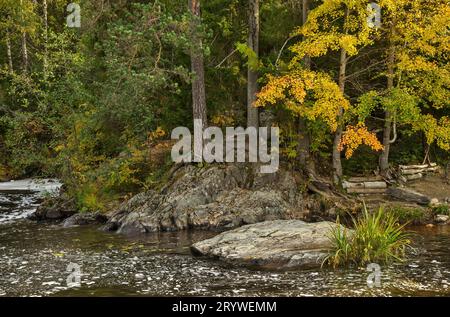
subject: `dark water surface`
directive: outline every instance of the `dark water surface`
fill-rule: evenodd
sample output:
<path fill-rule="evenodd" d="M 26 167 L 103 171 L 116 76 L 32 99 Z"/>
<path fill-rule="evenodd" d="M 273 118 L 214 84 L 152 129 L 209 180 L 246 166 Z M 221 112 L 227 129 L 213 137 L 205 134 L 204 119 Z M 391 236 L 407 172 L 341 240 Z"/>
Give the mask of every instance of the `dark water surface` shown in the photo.
<path fill-rule="evenodd" d="M 190 254 L 189 247 L 193 242 L 213 236 L 214 232 L 201 232 L 163 233 L 137 237 L 128 237 L 99 231 L 97 227 L 62 228 L 58 225 L 34 223 L 22 218 L 39 203 L 39 195 L 31 193 L 0 193 L 0 296 L 195 296 L 416 296 L 450 296 L 450 226 L 441 226 L 430 229 L 424 228 L 414 228 L 419 234 L 415 240 L 415 250 L 406 264 L 381 267 L 381 287 L 368 288 L 367 282 L 368 272 L 364 269 L 349 269 L 341 270 L 323 269 L 289 272 L 269 272 L 230 267 L 221 263 L 194 257 Z M 69 263 L 79 265 L 81 272 L 81 287 L 67 287 L 67 279 L 70 274 L 67 270 Z"/>

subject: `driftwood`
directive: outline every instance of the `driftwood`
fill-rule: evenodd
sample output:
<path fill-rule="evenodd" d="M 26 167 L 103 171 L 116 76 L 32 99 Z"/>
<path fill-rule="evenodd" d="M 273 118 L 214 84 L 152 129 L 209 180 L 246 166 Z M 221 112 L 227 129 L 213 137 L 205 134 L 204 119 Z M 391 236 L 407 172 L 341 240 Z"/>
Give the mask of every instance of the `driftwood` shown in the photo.
<path fill-rule="evenodd" d="M 367 177 L 350 177 L 348 180 L 348 182 L 365 182 L 378 181 L 382 181 L 383 179 L 383 177 L 381 176 L 371 176 Z"/>
<path fill-rule="evenodd" d="M 347 193 L 366 194 L 378 194 L 385 193 L 387 186 L 387 182 L 383 181 L 381 177 L 375 177 L 369 178 L 360 177 L 356 178 L 352 178 L 349 180 L 359 180 L 358 182 L 354 182 L 346 181 L 343 182 L 343 186 L 347 191 Z"/>
<path fill-rule="evenodd" d="M 372 189 L 383 189 L 387 188 L 387 183 L 383 181 L 377 181 L 369 182 L 365 181 L 367 182 L 355 182 L 357 183 L 351 182 L 343 182 L 343 187 L 347 189 L 361 188 Z"/>
<path fill-rule="evenodd" d="M 347 191 L 348 193 L 365 194 L 381 194 L 386 192 L 386 188 L 348 188 Z"/>
<path fill-rule="evenodd" d="M 431 199 L 427 196 L 412 190 L 403 188 L 393 187 L 389 187 L 386 192 L 393 197 L 400 200 L 415 203 L 422 205 L 428 205 L 431 201 Z"/>
<path fill-rule="evenodd" d="M 378 181 L 374 182 L 364 182 L 364 187 L 368 189 L 383 189 L 387 188 L 387 183 L 383 181 Z"/>
<path fill-rule="evenodd" d="M 343 184 L 343 188 L 347 189 L 354 188 L 364 188 L 364 183 L 362 182 L 353 183 L 344 181 Z"/>
<path fill-rule="evenodd" d="M 435 163 L 430 163 L 432 164 L 414 165 L 399 165 L 399 168 L 402 170 L 419 169 L 423 169 L 431 167 L 437 167 L 437 164 Z"/>
<path fill-rule="evenodd" d="M 399 173 L 398 177 L 399 181 L 403 183 L 407 183 L 409 181 L 420 179 L 427 173 L 430 173 L 439 171 L 440 167 L 435 163 L 429 163 L 431 164 L 413 165 L 400 165 L 399 168 Z"/>
<path fill-rule="evenodd" d="M 436 167 L 432 167 L 417 169 L 413 169 L 401 170 L 401 173 L 404 175 L 409 175 L 421 173 L 428 172 L 434 172 L 439 170 L 439 168 L 437 165 Z"/>
<path fill-rule="evenodd" d="M 423 175 L 422 173 L 416 173 L 418 174 L 409 175 L 405 175 L 404 177 L 407 181 L 412 180 L 420 179 L 424 176 Z"/>

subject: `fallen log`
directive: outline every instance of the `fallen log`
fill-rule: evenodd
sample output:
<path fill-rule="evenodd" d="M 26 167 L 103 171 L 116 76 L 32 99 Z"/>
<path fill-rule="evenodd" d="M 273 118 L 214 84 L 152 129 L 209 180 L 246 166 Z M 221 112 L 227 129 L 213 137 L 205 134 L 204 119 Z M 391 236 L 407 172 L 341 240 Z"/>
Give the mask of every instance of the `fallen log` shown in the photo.
<path fill-rule="evenodd" d="M 398 178 L 401 183 L 406 183 L 408 180 L 405 176 L 401 175 L 400 174 Z"/>
<path fill-rule="evenodd" d="M 386 188 L 350 188 L 346 191 L 349 193 L 362 194 L 379 194 L 386 193 Z"/>
<path fill-rule="evenodd" d="M 404 175 L 410 175 L 414 174 L 430 172 L 434 172 L 439 170 L 439 167 L 428 167 L 430 168 L 414 169 L 403 170 L 400 172 Z"/>
<path fill-rule="evenodd" d="M 355 183 L 344 181 L 343 183 L 343 187 L 346 189 L 364 188 L 369 189 L 383 189 L 387 188 L 387 183 L 383 181 L 365 182 L 361 182 Z"/>
<path fill-rule="evenodd" d="M 350 182 L 354 182 L 352 183 L 359 182 L 365 182 L 378 181 L 382 181 L 383 179 L 383 177 L 381 176 L 370 176 L 368 177 L 351 177 L 347 180 Z"/>
<path fill-rule="evenodd" d="M 399 165 L 399 168 L 402 170 L 418 169 L 422 169 L 430 167 L 437 167 L 437 164 L 435 163 L 430 163 L 432 164 L 415 165 Z"/>
<path fill-rule="evenodd" d="M 344 181 L 342 185 L 344 189 L 353 188 L 364 188 L 364 183 L 362 182 L 358 182 L 356 183 Z"/>
<path fill-rule="evenodd" d="M 405 175 L 405 177 L 407 181 L 420 179 L 423 178 L 423 174 L 422 173 L 418 173 L 418 174 L 409 175 Z"/>
<path fill-rule="evenodd" d="M 376 181 L 372 182 L 364 182 L 364 188 L 371 189 L 383 189 L 387 188 L 387 183 L 383 181 Z"/>
<path fill-rule="evenodd" d="M 416 203 L 422 205 L 428 205 L 431 201 L 431 199 L 427 196 L 417 192 L 410 189 L 394 187 L 391 187 L 386 190 L 386 193 L 395 198 L 403 201 Z"/>

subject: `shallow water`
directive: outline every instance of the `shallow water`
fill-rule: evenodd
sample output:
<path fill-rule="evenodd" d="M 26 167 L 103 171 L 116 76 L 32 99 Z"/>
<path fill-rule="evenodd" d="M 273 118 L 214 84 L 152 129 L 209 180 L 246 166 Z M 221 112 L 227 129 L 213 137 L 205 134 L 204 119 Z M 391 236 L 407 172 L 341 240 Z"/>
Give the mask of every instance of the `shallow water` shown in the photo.
<path fill-rule="evenodd" d="M 127 296 L 131 295 L 146 296 L 219 296 L 411 296 L 450 296 L 450 226 L 442 226 L 431 229 L 415 228 L 418 232 L 414 245 L 415 250 L 406 264 L 381 267 L 381 287 L 368 288 L 367 282 L 368 272 L 364 269 L 348 269 L 342 270 L 322 269 L 288 272 L 270 272 L 231 267 L 221 263 L 194 257 L 190 254 L 189 247 L 193 242 L 213 236 L 214 232 L 199 232 L 164 233 L 135 237 L 128 237 L 99 231 L 96 226 L 63 228 L 55 224 L 39 224 L 23 219 L 39 203 L 40 195 L 35 193 L 0 193 L 0 296 Z M 71 262 L 80 266 L 81 274 L 81 287 L 67 287 L 67 279 L 71 273 L 66 270 Z"/>

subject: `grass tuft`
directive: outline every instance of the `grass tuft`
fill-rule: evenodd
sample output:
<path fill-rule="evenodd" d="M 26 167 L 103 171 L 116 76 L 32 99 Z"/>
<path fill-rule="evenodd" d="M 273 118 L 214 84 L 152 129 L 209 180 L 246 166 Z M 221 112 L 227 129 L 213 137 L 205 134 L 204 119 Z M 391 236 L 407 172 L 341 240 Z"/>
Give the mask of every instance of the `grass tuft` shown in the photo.
<path fill-rule="evenodd" d="M 383 263 L 400 262 L 404 261 L 406 248 L 411 245 L 410 234 L 405 231 L 405 224 L 401 225 L 396 215 L 385 212 L 381 206 L 376 213 L 369 213 L 365 205 L 363 211 L 363 215 L 357 218 L 352 217 L 353 227 L 353 231 L 343 228 L 340 224 L 339 218 L 337 221 L 337 226 L 331 231 L 330 238 L 334 246 L 324 262 L 335 267 L 343 265 L 364 265 L 368 263 Z"/>

